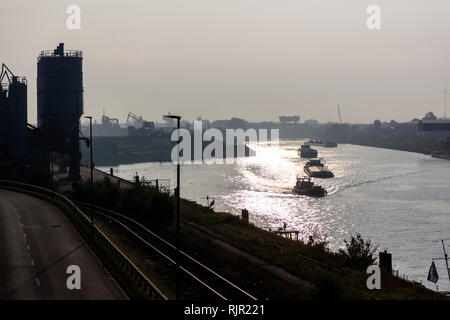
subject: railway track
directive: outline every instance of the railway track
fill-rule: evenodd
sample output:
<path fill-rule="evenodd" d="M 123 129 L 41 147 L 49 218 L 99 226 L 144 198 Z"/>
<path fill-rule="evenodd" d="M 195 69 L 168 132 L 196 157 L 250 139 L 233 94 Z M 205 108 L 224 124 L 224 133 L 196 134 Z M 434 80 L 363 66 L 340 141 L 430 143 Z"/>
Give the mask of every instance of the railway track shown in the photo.
<path fill-rule="evenodd" d="M 216 298 L 220 300 L 256 300 L 258 299 L 218 273 L 183 251 L 179 250 L 179 271 L 209 291 Z M 152 251 L 160 256 L 167 264 L 176 265 L 178 251 L 176 247 L 149 229 L 139 222 L 119 213 L 103 208 L 96 206 L 92 206 L 96 215 L 103 217 L 113 222 Z M 90 208 L 90 204 L 74 201 L 77 206 L 88 215 Z"/>

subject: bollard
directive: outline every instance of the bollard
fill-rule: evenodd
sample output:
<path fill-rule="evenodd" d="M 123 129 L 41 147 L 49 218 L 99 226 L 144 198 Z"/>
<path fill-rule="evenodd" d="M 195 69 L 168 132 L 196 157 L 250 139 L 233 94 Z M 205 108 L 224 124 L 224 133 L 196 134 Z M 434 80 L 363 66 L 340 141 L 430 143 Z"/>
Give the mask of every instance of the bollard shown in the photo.
<path fill-rule="evenodd" d="M 242 220 L 245 224 L 249 224 L 249 213 L 247 209 L 243 209 L 242 212 Z"/>
<path fill-rule="evenodd" d="M 380 252 L 379 255 L 379 265 L 381 269 L 389 273 L 392 273 L 392 254 L 389 253 L 388 254 L 386 250 L 384 252 Z"/>

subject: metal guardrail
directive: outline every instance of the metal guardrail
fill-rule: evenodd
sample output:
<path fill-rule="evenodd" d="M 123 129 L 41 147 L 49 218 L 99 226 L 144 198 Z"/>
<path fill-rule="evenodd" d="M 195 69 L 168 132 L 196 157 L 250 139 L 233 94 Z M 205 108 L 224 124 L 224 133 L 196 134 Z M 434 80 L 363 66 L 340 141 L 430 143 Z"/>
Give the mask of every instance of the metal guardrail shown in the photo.
<path fill-rule="evenodd" d="M 93 234 L 107 248 L 107 252 L 111 254 L 114 261 L 119 265 L 127 270 L 132 276 L 133 280 L 137 281 L 138 285 L 143 287 L 144 291 L 145 292 L 150 294 L 152 299 L 159 300 L 169 300 L 152 282 L 112 241 L 96 226 L 94 224 L 94 230 Z M 71 208 L 84 219 L 87 224 L 90 225 L 90 220 L 72 201 L 63 195 L 45 188 L 33 185 L 0 179 L 0 187 L 13 187 L 36 192 L 47 195 L 60 200 Z"/>

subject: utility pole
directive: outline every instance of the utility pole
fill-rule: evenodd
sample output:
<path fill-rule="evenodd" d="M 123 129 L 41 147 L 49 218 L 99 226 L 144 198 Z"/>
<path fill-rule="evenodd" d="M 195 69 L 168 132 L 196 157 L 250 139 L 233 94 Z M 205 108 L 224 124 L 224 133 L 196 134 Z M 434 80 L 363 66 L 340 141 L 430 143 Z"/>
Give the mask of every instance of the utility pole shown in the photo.
<path fill-rule="evenodd" d="M 54 178 L 54 168 L 53 161 L 53 151 L 51 147 L 50 152 L 51 169 L 51 175 L 52 191 L 52 199 L 56 198 L 55 197 L 55 193 Z"/>
<path fill-rule="evenodd" d="M 433 261 L 441 260 L 445 260 L 446 267 L 447 269 L 447 273 L 449 281 L 450 283 L 450 272 L 448 260 L 448 255 L 445 248 L 445 244 L 444 241 L 449 240 L 450 240 L 450 239 L 442 239 L 441 241 L 444 254 L 444 257 L 442 258 L 440 257 L 432 258 Z M 438 291 L 437 289 L 436 291 Z"/>
<path fill-rule="evenodd" d="M 450 283 L 450 271 L 448 261 L 448 255 L 447 255 L 444 243 L 444 240 L 441 240 L 444 253 L 444 257 L 446 264 L 447 272 L 449 281 Z"/>
<path fill-rule="evenodd" d="M 177 250 L 176 263 L 177 266 L 176 271 L 176 300 L 180 300 L 180 160 L 179 156 L 180 148 L 180 122 L 181 116 L 169 115 L 163 117 L 167 118 L 176 119 L 177 121 L 178 142 L 177 145 L 177 153 L 178 157 L 177 162 L 177 178 L 176 199 L 176 246 Z"/>

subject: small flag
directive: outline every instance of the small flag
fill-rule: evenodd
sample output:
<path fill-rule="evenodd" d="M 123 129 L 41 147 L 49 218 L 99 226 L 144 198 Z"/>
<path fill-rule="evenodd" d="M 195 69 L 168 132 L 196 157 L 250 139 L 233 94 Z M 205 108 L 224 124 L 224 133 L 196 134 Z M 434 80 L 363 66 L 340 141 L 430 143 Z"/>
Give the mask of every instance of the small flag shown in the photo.
<path fill-rule="evenodd" d="M 437 282 L 439 278 L 436 267 L 435 266 L 434 261 L 433 261 L 430 267 L 428 275 L 427 280 L 434 283 L 438 283 Z"/>

